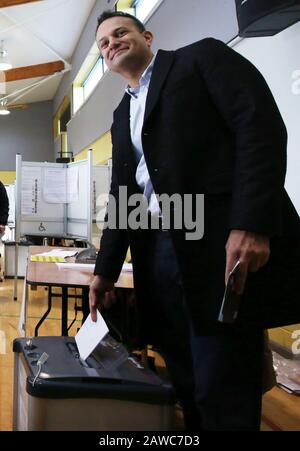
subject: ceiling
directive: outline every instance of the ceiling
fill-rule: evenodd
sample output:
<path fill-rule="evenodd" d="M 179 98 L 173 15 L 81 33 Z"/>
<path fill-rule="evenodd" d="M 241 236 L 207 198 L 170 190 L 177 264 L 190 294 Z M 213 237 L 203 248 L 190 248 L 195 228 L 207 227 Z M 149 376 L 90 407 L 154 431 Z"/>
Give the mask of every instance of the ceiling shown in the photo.
<path fill-rule="evenodd" d="M 8 55 L 13 67 L 10 71 L 0 72 L 0 96 L 6 99 L 9 105 L 38 102 L 53 99 L 64 72 L 70 70 L 70 61 L 84 27 L 96 0 L 0 0 L 0 40 L 4 40 L 4 47 L 8 51 Z"/>

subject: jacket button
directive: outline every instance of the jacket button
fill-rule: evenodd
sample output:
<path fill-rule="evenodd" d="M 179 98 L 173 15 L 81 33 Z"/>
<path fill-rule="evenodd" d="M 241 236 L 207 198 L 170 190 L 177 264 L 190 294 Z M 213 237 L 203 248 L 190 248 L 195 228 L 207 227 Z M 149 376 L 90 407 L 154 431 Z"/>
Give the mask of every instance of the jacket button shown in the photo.
<path fill-rule="evenodd" d="M 157 173 L 159 170 L 158 168 L 155 168 L 154 171 L 155 172 Z"/>
<path fill-rule="evenodd" d="M 124 167 L 128 167 L 128 164 L 126 163 L 124 163 Z"/>

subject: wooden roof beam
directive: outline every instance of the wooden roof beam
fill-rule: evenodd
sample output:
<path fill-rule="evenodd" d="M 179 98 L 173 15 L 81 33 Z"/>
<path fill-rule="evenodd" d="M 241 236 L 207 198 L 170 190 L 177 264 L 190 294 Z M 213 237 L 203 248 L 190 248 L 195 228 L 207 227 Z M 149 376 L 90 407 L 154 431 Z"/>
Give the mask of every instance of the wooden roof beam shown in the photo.
<path fill-rule="evenodd" d="M 54 61 L 54 62 L 22 67 L 12 69 L 4 72 L 5 82 L 9 82 L 27 79 L 37 78 L 40 77 L 52 75 L 52 74 L 63 71 L 65 69 L 65 65 L 63 61 Z"/>
<path fill-rule="evenodd" d="M 30 3 L 38 1 L 42 1 L 40 0 L 0 0 L 0 8 L 4 8 L 18 5 Z"/>

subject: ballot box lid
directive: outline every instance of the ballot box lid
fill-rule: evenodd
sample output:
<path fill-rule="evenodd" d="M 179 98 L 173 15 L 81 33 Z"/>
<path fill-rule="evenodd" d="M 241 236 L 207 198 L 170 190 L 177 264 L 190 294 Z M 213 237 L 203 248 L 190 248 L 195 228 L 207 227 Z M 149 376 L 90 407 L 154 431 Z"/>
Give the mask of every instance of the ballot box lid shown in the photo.
<path fill-rule="evenodd" d="M 129 353 L 123 345 L 115 341 L 109 336 L 100 343 L 91 356 L 84 361 L 80 358 L 74 337 L 54 337 L 16 338 L 13 343 L 13 352 L 18 354 L 25 368 L 27 377 L 26 386 L 27 393 L 34 397 L 45 398 L 106 398 L 160 404 L 175 404 L 175 393 L 171 384 L 162 380 L 155 372 L 141 364 L 136 357 Z M 37 364 L 43 355 L 47 357 L 42 365 Z"/>

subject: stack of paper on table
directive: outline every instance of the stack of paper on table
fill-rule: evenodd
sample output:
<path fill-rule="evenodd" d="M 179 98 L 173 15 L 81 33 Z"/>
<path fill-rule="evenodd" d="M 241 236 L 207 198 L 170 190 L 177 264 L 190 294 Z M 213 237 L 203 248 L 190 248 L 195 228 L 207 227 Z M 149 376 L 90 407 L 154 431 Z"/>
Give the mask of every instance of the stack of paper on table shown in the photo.
<path fill-rule="evenodd" d="M 67 262 L 63 259 L 64 260 L 58 259 L 60 260 L 55 259 L 57 260 L 52 260 L 50 261 L 54 261 L 57 265 L 59 269 L 83 269 L 86 271 L 94 271 L 95 265 L 94 263 L 91 264 L 71 262 Z M 132 272 L 132 264 L 130 263 L 124 263 L 122 267 L 122 271 L 127 272 Z M 43 260 L 38 260 L 41 261 L 45 261 Z"/>
<path fill-rule="evenodd" d="M 65 258 L 75 256 L 77 253 L 77 251 L 66 251 L 62 249 L 55 249 L 44 253 L 32 255 L 30 259 L 33 262 L 66 262 Z"/>

